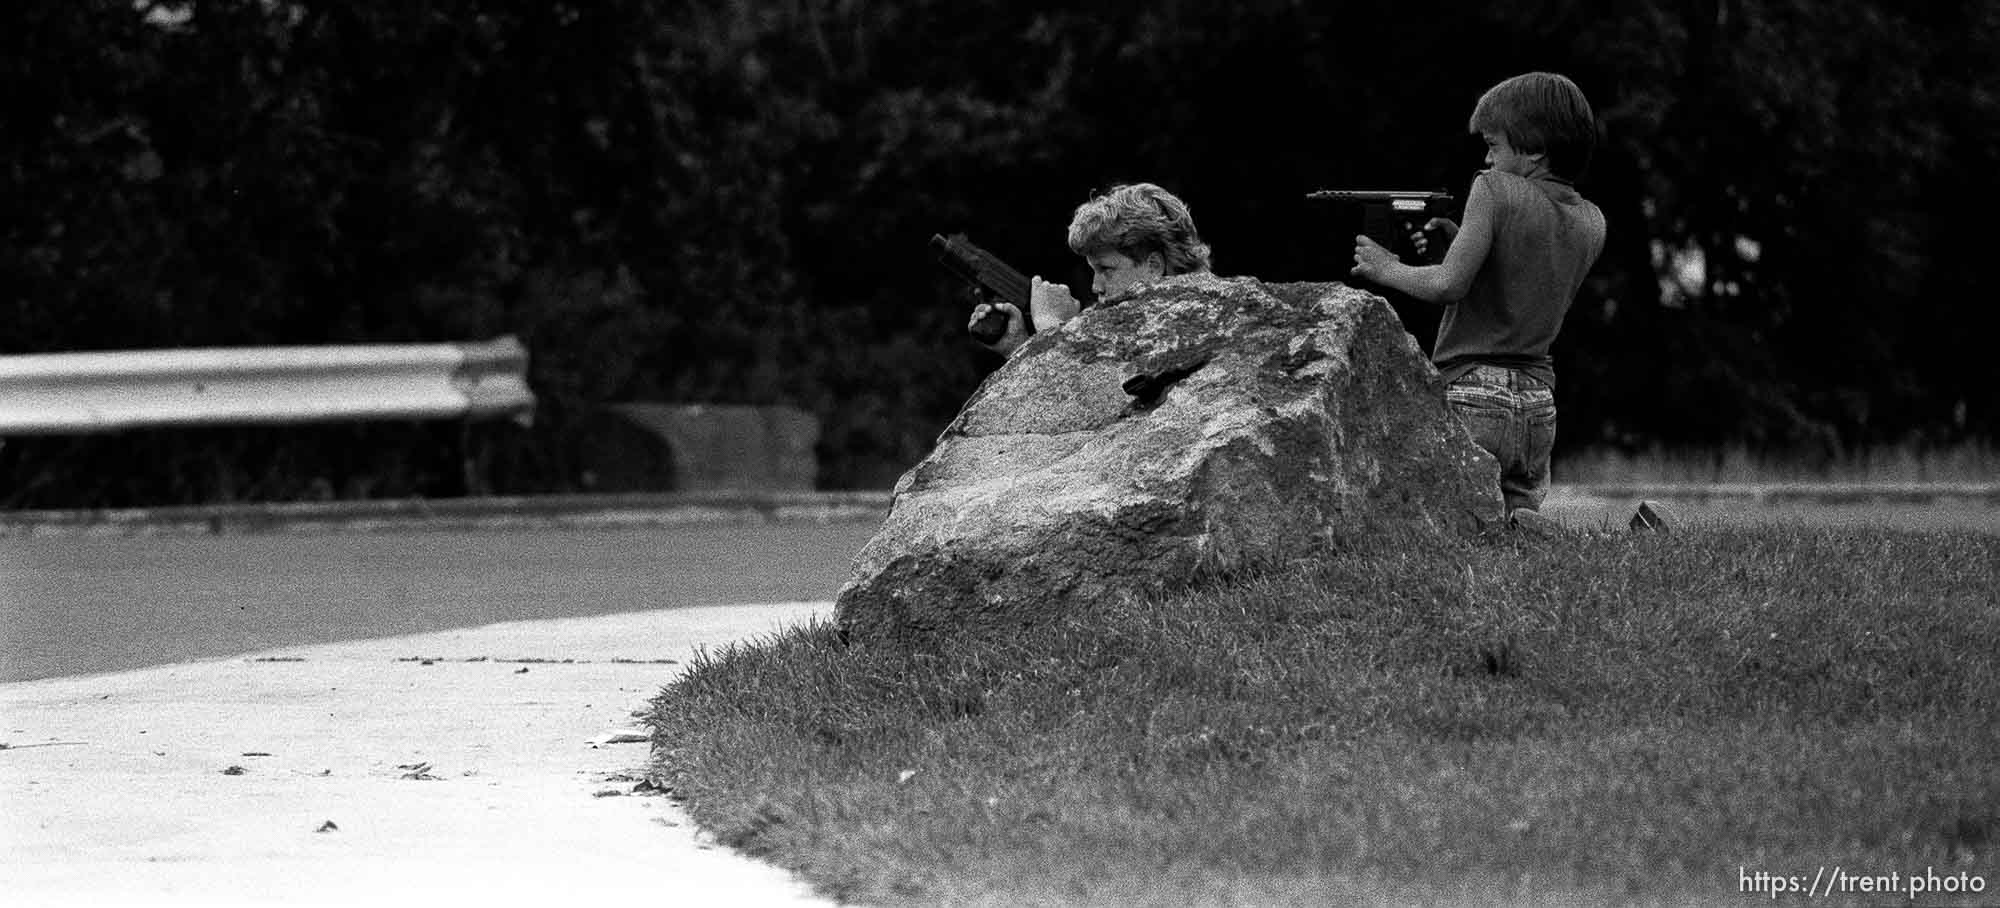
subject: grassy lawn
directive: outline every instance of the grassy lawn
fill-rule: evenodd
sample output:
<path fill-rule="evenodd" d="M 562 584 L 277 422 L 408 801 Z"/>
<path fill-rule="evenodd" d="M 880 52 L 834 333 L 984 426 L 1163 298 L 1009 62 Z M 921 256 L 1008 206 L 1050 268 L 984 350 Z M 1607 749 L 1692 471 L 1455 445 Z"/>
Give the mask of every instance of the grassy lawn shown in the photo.
<path fill-rule="evenodd" d="M 1166 600 L 1104 605 L 1014 637 L 941 641 L 919 649 L 841 644 L 832 626 L 816 624 L 706 654 L 654 702 L 657 774 L 720 841 L 793 869 L 833 898 L 872 904 L 1110 905 L 1563 904 L 1758 904 L 1771 893 L 1742 891 L 1746 874 L 1811 882 L 1817 873 L 1966 875 L 1986 884 L 1976 896 L 1849 895 L 1822 904 L 1994 904 L 2000 896 L 2000 537 L 1965 534 L 1698 527 L 1669 536 L 1610 534 L 1470 540 L 1424 536 L 1377 540 L 1294 570 L 1213 581 Z"/>
<path fill-rule="evenodd" d="M 1559 483 L 1580 484 L 1609 483 L 1759 483 L 1805 481 L 1866 483 L 1987 482 L 2000 475 L 2000 448 L 1976 441 L 1944 446 L 1881 445 L 1836 453 L 1733 445 L 1695 449 L 1628 452 L 1601 449 L 1566 452 L 1558 457 L 1554 472 Z"/>

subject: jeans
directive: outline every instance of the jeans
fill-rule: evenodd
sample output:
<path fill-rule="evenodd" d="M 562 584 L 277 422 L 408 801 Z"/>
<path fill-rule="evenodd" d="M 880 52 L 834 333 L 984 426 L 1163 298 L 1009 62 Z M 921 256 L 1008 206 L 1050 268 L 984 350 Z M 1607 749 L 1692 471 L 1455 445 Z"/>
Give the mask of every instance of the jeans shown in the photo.
<path fill-rule="evenodd" d="M 1499 460 L 1501 490 L 1507 511 L 1539 509 L 1550 485 L 1550 457 L 1556 433 L 1557 412 L 1551 387 L 1522 371 L 1484 364 L 1451 383 L 1446 390 L 1447 402 L 1469 430 L 1475 442 Z"/>

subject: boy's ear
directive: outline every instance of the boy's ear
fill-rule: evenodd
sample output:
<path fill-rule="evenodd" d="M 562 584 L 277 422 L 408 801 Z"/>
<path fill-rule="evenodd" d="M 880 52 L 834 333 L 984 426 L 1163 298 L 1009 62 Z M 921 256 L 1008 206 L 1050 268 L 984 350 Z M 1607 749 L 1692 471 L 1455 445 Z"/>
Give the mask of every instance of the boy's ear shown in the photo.
<path fill-rule="evenodd" d="M 1141 264 L 1142 268 L 1152 271 L 1157 276 L 1165 276 L 1167 272 L 1166 264 L 1162 252 L 1150 252 Z"/>

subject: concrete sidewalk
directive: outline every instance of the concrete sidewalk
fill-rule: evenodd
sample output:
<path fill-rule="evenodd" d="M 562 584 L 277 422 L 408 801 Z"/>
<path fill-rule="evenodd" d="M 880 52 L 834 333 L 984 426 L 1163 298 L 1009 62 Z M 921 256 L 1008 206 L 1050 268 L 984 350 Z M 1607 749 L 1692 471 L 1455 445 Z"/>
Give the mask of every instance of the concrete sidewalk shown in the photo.
<path fill-rule="evenodd" d="M 635 792 L 650 751 L 634 713 L 674 678 L 698 648 L 750 640 L 831 610 L 828 602 L 694 608 L 506 624 L 387 639 L 297 647 L 239 657 L 111 674 L 0 685 L 0 902 L 25 905 L 232 904 L 451 905 L 499 899 L 567 904 L 609 895 L 676 905 L 829 905 L 787 874 L 709 843 L 669 799 Z"/>

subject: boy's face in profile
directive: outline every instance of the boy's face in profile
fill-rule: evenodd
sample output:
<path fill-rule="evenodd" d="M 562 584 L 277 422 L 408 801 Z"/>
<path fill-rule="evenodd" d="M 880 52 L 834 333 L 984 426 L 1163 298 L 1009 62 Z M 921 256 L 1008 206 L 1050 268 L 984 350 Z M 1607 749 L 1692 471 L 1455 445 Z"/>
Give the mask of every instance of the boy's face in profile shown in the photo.
<path fill-rule="evenodd" d="M 1119 251 L 1099 251 L 1084 256 L 1092 271 L 1092 290 L 1098 301 L 1121 295 L 1136 281 L 1158 279 L 1164 275 L 1163 257 L 1156 253 L 1148 254 L 1143 261 L 1136 261 Z"/>
<path fill-rule="evenodd" d="M 1514 148 L 1504 134 L 1482 130 L 1481 135 L 1486 145 L 1485 163 L 1491 169 L 1518 176 L 1532 177 L 1539 175 L 1543 168 L 1544 154 L 1523 154 Z"/>

